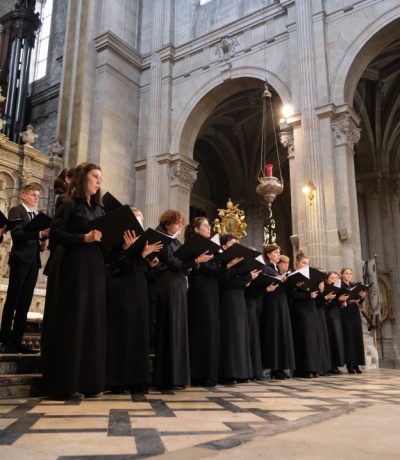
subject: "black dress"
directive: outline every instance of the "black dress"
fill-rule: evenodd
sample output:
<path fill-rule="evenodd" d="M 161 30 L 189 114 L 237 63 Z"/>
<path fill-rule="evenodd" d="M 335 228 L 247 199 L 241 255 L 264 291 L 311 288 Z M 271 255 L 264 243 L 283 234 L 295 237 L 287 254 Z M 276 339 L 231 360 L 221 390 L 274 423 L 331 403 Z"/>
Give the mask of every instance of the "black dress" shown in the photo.
<path fill-rule="evenodd" d="M 310 293 L 296 288 L 289 290 L 290 300 L 290 307 L 293 335 L 296 364 L 296 373 L 300 375 L 305 372 L 310 372 L 317 373 L 319 368 L 318 339 L 318 324 L 316 306 L 315 300 L 310 297 Z"/>
<path fill-rule="evenodd" d="M 157 305 L 155 335 L 155 355 L 154 384 L 159 387 L 184 386 L 190 384 L 190 374 L 188 328 L 187 309 L 187 275 L 190 268 L 196 267 L 194 261 L 185 262 L 174 256 L 174 252 L 182 245 L 176 238 L 157 255 L 161 263 L 157 266 L 157 279 L 156 283 L 157 295 Z M 157 230 L 167 234 L 166 230 L 160 225 Z"/>
<path fill-rule="evenodd" d="M 282 286 L 278 286 L 275 291 L 269 292 L 265 292 L 264 296 L 260 328 L 262 363 L 265 369 L 279 370 L 290 369 L 296 369 L 295 356 L 291 320 L 286 291 Z M 266 262 L 263 273 L 273 276 L 279 276 L 279 272 L 272 263 Z"/>
<path fill-rule="evenodd" d="M 124 250 L 119 253 L 115 254 L 109 265 L 109 271 L 107 295 L 107 363 L 106 382 L 108 388 L 122 387 L 129 390 L 133 386 L 146 387 L 150 385 L 149 331 L 149 303 L 146 274 L 148 270 L 148 262 L 139 255 L 133 258 L 128 256 Z"/>
<path fill-rule="evenodd" d="M 330 301 L 325 301 L 325 312 L 328 330 L 329 343 L 332 369 L 338 367 L 343 366 L 345 361 L 344 352 L 343 333 L 342 329 L 341 316 L 339 305 L 339 301 L 335 298 Z"/>
<path fill-rule="evenodd" d="M 245 289 L 245 296 L 248 314 L 249 332 L 249 336 L 251 359 L 251 378 L 256 379 L 262 377 L 262 373 L 263 369 L 262 362 L 260 338 L 260 326 L 263 304 L 264 289 Z"/>
<path fill-rule="evenodd" d="M 317 321 L 318 325 L 318 339 L 319 361 L 318 372 L 322 375 L 326 374 L 333 368 L 331 360 L 331 355 L 328 330 L 325 311 L 326 306 L 326 302 L 324 296 L 320 293 L 317 298 L 316 301 Z"/>
<path fill-rule="evenodd" d="M 365 361 L 363 337 L 361 318 L 359 307 L 359 305 L 355 303 L 349 303 L 347 300 L 347 306 L 340 309 L 342 325 L 344 345 L 345 359 L 346 364 L 351 365 L 365 365 Z M 350 289 L 353 285 L 349 285 L 342 281 L 340 286 L 343 288 Z"/>
<path fill-rule="evenodd" d="M 220 326 L 221 324 L 220 341 L 221 346 L 220 355 L 220 377 L 223 379 L 233 380 L 238 379 L 251 379 L 252 373 L 247 306 L 245 299 L 244 290 L 246 286 L 251 280 L 250 274 L 232 276 L 229 268 L 221 279 L 220 302 Z"/>
<path fill-rule="evenodd" d="M 89 222 L 105 213 L 98 205 L 90 206 L 84 200 L 66 200 L 58 208 L 49 232 L 57 247 L 48 277 L 43 327 L 43 345 L 42 350 L 44 387 L 47 393 L 53 395 L 70 394 L 76 392 L 91 393 L 102 392 L 105 388 L 106 342 L 106 287 L 104 258 L 101 246 L 97 243 L 84 244 L 84 234 L 89 231 Z"/>
<path fill-rule="evenodd" d="M 192 270 L 189 276 L 188 305 L 189 333 L 190 357 L 190 366 L 192 383 L 214 383 L 218 380 L 219 360 L 220 324 L 219 301 L 219 277 L 225 269 L 212 260 L 208 262 L 200 264 L 198 268 Z"/>

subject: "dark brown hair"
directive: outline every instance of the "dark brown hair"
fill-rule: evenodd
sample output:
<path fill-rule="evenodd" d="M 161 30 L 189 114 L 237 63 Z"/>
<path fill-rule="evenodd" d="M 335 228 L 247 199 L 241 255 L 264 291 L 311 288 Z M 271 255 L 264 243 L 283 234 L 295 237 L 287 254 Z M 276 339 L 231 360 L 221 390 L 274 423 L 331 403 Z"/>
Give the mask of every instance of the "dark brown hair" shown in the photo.
<path fill-rule="evenodd" d="M 70 178 L 72 179 L 74 171 L 74 168 L 70 168 L 68 167 L 63 169 L 59 175 L 54 181 L 53 185 L 55 193 L 58 194 L 62 194 L 66 192 L 67 191 L 67 187 L 68 185 L 66 181 L 66 178 Z"/>
<path fill-rule="evenodd" d="M 226 233 L 220 236 L 220 241 L 221 247 L 227 244 L 230 240 L 234 239 L 238 240 L 238 238 L 236 234 L 232 233 Z"/>
<path fill-rule="evenodd" d="M 274 243 L 270 244 L 267 244 L 263 246 L 263 252 L 264 256 L 268 256 L 266 255 L 276 250 L 280 250 L 280 246 Z"/>
<path fill-rule="evenodd" d="M 329 271 L 325 273 L 327 274 L 326 275 L 324 279 L 326 282 L 327 280 L 331 274 L 335 274 L 339 276 L 339 274 L 337 272 L 333 271 Z"/>
<path fill-rule="evenodd" d="M 199 228 L 204 221 L 208 221 L 207 217 L 202 216 L 198 216 L 198 217 L 193 218 L 191 222 L 185 228 L 184 236 L 184 240 L 186 241 L 195 234 L 195 228 Z"/>
<path fill-rule="evenodd" d="M 94 170 L 98 170 L 102 171 L 100 167 L 92 163 L 83 162 L 75 168 L 71 182 L 69 183 L 66 195 L 67 198 L 74 198 L 80 199 L 86 201 L 87 199 L 86 191 L 87 185 L 87 176 L 90 171 Z M 90 197 L 90 201 L 91 205 L 95 204 L 102 205 L 102 197 L 100 187 L 95 194 Z"/>
<path fill-rule="evenodd" d="M 169 225 L 178 223 L 182 222 L 183 225 L 184 221 L 184 217 L 182 213 L 176 210 L 168 209 L 161 214 L 160 219 L 160 225 L 161 225 L 165 228 Z"/>
<path fill-rule="evenodd" d="M 343 267 L 340 272 L 340 275 L 343 275 L 344 272 L 348 270 L 350 270 L 352 272 L 354 271 L 349 267 Z"/>

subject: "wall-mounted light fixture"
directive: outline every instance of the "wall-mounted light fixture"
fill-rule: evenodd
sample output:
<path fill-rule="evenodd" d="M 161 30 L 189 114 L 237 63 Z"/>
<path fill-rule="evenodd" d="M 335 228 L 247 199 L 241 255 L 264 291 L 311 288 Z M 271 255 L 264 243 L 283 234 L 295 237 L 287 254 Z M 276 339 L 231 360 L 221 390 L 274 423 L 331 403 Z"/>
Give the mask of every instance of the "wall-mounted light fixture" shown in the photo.
<path fill-rule="evenodd" d="M 282 106 L 282 110 L 281 112 L 284 119 L 286 120 L 294 115 L 294 109 L 292 105 L 288 103 L 287 103 Z"/>
<path fill-rule="evenodd" d="M 302 189 L 302 191 L 306 196 L 311 205 L 315 195 L 316 191 L 316 187 L 314 183 L 312 181 L 308 181 L 304 186 Z"/>

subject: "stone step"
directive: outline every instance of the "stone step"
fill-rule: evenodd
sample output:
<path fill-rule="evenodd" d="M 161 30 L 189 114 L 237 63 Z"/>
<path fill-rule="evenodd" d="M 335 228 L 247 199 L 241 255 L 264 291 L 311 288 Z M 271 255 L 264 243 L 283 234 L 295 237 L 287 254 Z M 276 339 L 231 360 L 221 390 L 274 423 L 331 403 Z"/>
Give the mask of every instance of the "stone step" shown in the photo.
<path fill-rule="evenodd" d="M 4 354 L 0 354 L 0 375 L 17 374 L 36 374 L 41 372 L 41 359 L 40 355 Z"/>
<path fill-rule="evenodd" d="M 5 375 L 0 375 L 0 399 L 5 398 L 14 398 L 20 397 L 41 396 L 41 388 L 42 376 L 39 374 L 9 374 Z"/>

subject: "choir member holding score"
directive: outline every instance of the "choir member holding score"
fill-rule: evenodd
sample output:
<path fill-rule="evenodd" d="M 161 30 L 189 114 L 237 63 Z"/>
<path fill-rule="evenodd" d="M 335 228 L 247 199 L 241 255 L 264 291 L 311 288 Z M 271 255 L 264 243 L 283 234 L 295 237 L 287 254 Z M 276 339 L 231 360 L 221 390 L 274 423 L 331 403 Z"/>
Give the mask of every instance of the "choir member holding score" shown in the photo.
<path fill-rule="evenodd" d="M 161 390 L 176 390 L 181 389 L 190 384 L 190 371 L 187 308 L 187 276 L 197 265 L 211 260 L 213 256 L 208 254 L 202 254 L 193 260 L 183 261 L 173 254 L 181 245 L 177 238 L 182 229 L 184 218 L 180 212 L 175 210 L 167 210 L 160 216 L 160 223 L 157 230 L 174 238 L 172 242 L 159 253 L 160 262 L 157 268 L 157 279 L 156 283 L 157 293 L 157 306 L 155 336 L 155 355 L 154 384 Z"/>
<path fill-rule="evenodd" d="M 359 307 L 365 298 L 367 293 L 364 291 L 359 292 L 359 298 L 355 299 L 350 298 L 351 289 L 354 285 L 351 283 L 352 275 L 352 269 L 347 267 L 341 269 L 341 287 L 347 290 L 349 294 L 349 298 L 340 303 L 340 309 L 344 342 L 345 360 L 348 371 L 348 373 L 355 374 L 363 373 L 359 367 L 361 365 L 365 365 L 362 325 Z"/>
<path fill-rule="evenodd" d="M 290 315 L 287 296 L 285 290 L 278 282 L 267 287 L 264 297 L 263 307 L 260 327 L 261 341 L 262 362 L 265 369 L 271 369 L 271 378 L 276 379 L 285 379 L 289 377 L 285 369 L 295 370 L 295 358 Z M 287 278 L 279 272 L 277 265 L 280 259 L 280 247 L 275 244 L 269 244 L 264 246 L 264 252 L 265 266 L 263 272 L 268 275 L 276 278 L 283 283 Z"/>
<path fill-rule="evenodd" d="M 90 163 L 83 163 L 76 168 L 64 200 L 57 210 L 50 229 L 50 235 L 56 246 L 54 259 L 48 277 L 42 339 L 43 379 L 46 392 L 58 399 L 80 399 L 86 397 L 96 396 L 105 389 L 106 341 L 106 291 L 105 268 L 103 253 L 100 243 L 102 235 L 97 229 L 89 230 L 91 221 L 103 214 L 100 186 L 102 173 L 99 167 Z"/>
<path fill-rule="evenodd" d="M 123 235 L 123 244 L 121 250 L 113 252 L 109 265 L 110 276 L 108 277 L 107 302 L 107 365 L 106 380 L 107 388 L 114 392 L 142 392 L 147 390 L 151 384 L 150 373 L 149 346 L 149 321 L 150 317 L 148 289 L 146 276 L 150 268 L 158 264 L 158 258 L 146 259 L 151 254 L 158 253 L 163 247 L 161 241 L 150 244 L 146 241 L 143 250 L 132 254 L 128 251 L 139 237 L 133 230 L 126 230 Z M 142 226 L 143 224 L 143 216 L 139 209 L 132 208 L 133 213 Z"/>

